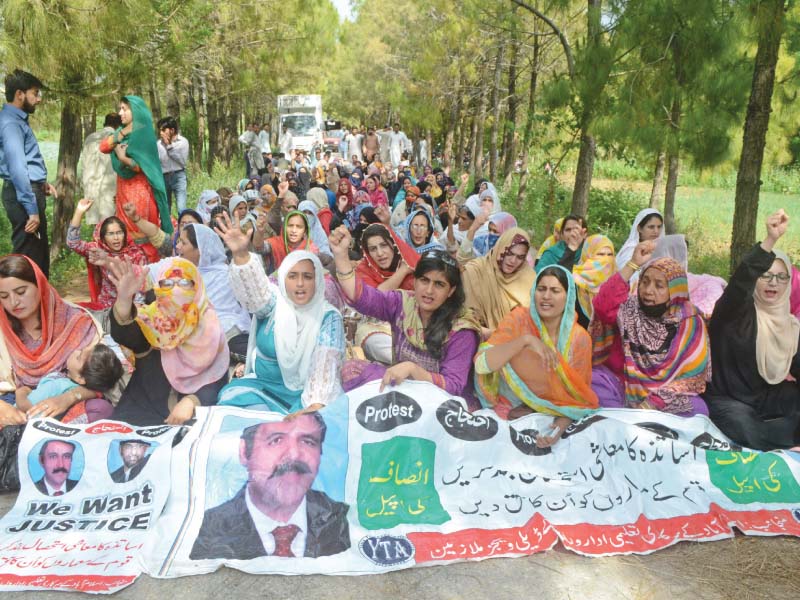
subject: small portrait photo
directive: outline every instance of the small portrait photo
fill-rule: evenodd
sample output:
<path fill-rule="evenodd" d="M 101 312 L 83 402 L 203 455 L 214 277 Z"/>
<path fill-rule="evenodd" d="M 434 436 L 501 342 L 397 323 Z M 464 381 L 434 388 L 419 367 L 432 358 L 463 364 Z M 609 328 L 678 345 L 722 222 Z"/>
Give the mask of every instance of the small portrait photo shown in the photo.
<path fill-rule="evenodd" d="M 188 557 L 193 560 L 214 559 L 248 560 L 266 556 L 314 558 L 342 553 L 351 547 L 347 515 L 349 507 L 344 501 L 344 477 L 346 473 L 346 434 L 343 439 L 339 431 L 329 431 L 322 413 L 311 412 L 287 421 L 276 414 L 274 420 L 226 417 L 211 446 L 206 473 L 205 490 L 205 510 L 199 532 Z M 336 441 L 342 448 L 325 441 Z"/>
<path fill-rule="evenodd" d="M 84 455 L 81 445 L 75 441 L 58 438 L 48 438 L 35 445 L 28 456 L 28 469 L 35 486 L 42 494 L 55 497 L 61 496 L 71 491 L 78 483 L 82 475 L 85 463 Z"/>
<path fill-rule="evenodd" d="M 112 480 L 116 483 L 123 483 L 135 479 L 145 467 L 153 451 L 158 444 L 152 441 L 138 438 L 129 438 L 131 439 L 115 440 L 109 445 L 108 460 L 108 471 Z"/>

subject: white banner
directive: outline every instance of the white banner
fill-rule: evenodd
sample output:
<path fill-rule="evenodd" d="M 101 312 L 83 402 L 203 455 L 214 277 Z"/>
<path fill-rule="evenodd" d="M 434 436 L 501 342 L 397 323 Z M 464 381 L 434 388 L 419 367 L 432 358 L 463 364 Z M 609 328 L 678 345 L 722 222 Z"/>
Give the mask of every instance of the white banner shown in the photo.
<path fill-rule="evenodd" d="M 0 523 L 0 589 L 51 587 L 110 592 L 132 581 L 140 570 L 156 577 L 175 577 L 212 571 L 224 565 L 254 573 L 307 574 L 364 574 L 453 561 L 525 555 L 549 549 L 560 541 L 566 548 L 587 555 L 649 553 L 684 540 L 714 540 L 733 536 L 733 527 L 752 535 L 800 535 L 800 456 L 792 452 L 751 452 L 731 445 L 705 417 L 686 419 L 650 411 L 625 410 L 603 411 L 573 424 L 554 447 L 540 450 L 535 443 L 536 434 L 549 428 L 552 417 L 535 414 L 508 424 L 487 411 L 469 414 L 462 403 L 431 384 L 409 382 L 380 394 L 377 384 L 366 385 L 319 412 L 287 421 L 278 414 L 217 407 L 199 410 L 198 421 L 173 449 L 167 431 L 147 438 L 158 441 L 143 472 L 124 484 L 110 483 L 112 468 L 123 456 L 119 442 L 133 435 L 114 431 L 99 435 L 89 430 L 122 427 L 116 423 L 94 424 L 68 437 L 87 453 L 108 458 L 68 474 L 79 480 L 60 502 L 37 491 L 38 472 L 26 474 L 17 506 Z M 37 564 L 44 544 L 64 544 L 64 534 L 49 531 L 62 526 L 84 549 L 69 548 L 70 556 L 91 557 L 88 562 Z M 57 434 L 34 429 L 24 435 L 21 460 L 39 462 L 40 445 Z M 112 505 L 114 518 L 127 518 L 123 551 L 120 533 L 110 534 Z M 81 518 L 95 523 L 76 533 Z M 47 420 L 47 427 L 65 427 Z"/>

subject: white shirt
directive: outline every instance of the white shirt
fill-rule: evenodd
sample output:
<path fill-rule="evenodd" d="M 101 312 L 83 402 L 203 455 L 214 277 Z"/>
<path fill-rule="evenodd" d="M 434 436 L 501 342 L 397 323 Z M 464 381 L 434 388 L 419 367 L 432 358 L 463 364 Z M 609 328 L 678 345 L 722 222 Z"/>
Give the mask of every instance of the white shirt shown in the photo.
<path fill-rule="evenodd" d="M 289 160 L 293 146 L 293 139 L 291 134 L 287 131 L 281 135 L 279 142 L 281 152 L 286 156 L 283 157 Z"/>
<path fill-rule="evenodd" d="M 249 512 L 267 555 L 273 555 L 276 548 L 276 543 L 272 532 L 276 527 L 288 525 L 295 525 L 300 529 L 291 544 L 291 550 L 295 557 L 305 557 L 305 551 L 307 532 L 307 502 L 305 496 L 287 523 L 277 522 L 266 515 L 254 505 L 251 499 L 249 487 L 246 491 L 245 500 Z"/>
<path fill-rule="evenodd" d="M 265 154 L 269 154 L 272 152 L 269 140 L 269 133 L 263 129 L 259 134 L 258 137 L 261 147 L 261 151 Z"/>
<path fill-rule="evenodd" d="M 48 495 L 53 496 L 55 492 L 60 491 L 66 494 L 66 481 L 62 483 L 61 487 L 57 488 L 52 487 L 46 478 L 43 479 Z"/>

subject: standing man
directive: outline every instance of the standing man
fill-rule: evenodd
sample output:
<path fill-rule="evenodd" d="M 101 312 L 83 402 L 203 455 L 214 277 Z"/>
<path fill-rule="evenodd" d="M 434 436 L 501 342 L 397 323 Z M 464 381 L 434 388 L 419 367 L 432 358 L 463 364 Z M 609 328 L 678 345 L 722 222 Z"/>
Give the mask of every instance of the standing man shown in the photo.
<path fill-rule="evenodd" d="M 272 152 L 270 142 L 270 128 L 268 123 L 264 123 L 262 128 L 258 135 L 259 142 L 261 146 L 262 155 L 265 161 L 269 158 L 271 159 Z"/>
<path fill-rule="evenodd" d="M 121 126 L 121 119 L 117 112 L 106 114 L 103 128 L 87 136 L 82 149 L 80 160 L 82 166 L 81 179 L 84 198 L 90 198 L 94 201 L 86 214 L 86 222 L 92 226 L 115 214 L 116 210 L 115 200 L 117 175 L 114 171 L 110 155 L 100 152 L 99 148 L 101 141 L 113 134 L 115 130 Z"/>
<path fill-rule="evenodd" d="M 292 161 L 292 152 L 294 145 L 292 136 L 290 131 L 288 127 L 284 124 L 282 135 L 280 136 L 279 143 L 281 153 L 283 153 L 283 156 L 286 161 Z"/>
<path fill-rule="evenodd" d="M 187 208 L 187 187 L 186 168 L 189 152 L 189 143 L 187 139 L 179 134 L 177 121 L 172 117 L 168 116 L 159 120 L 157 124 L 159 131 L 159 139 L 157 144 L 169 205 L 171 211 L 173 194 L 177 199 L 178 214 Z"/>
<path fill-rule="evenodd" d="M 345 141 L 347 144 L 347 153 L 346 157 L 352 161 L 354 156 L 359 161 L 363 161 L 362 144 L 363 137 L 359 132 L 358 127 L 353 127 L 350 134 L 349 132 L 345 137 Z"/>
<path fill-rule="evenodd" d="M 15 70 L 5 78 L 5 91 L 7 103 L 0 112 L 0 177 L 3 181 L 2 192 L 2 201 L 12 228 L 12 238 L 13 252 L 27 256 L 37 264 L 45 275 L 49 278 L 49 245 L 45 210 L 47 194 L 57 198 L 56 189 L 46 181 L 47 175 L 46 167 L 36 139 L 28 122 L 29 115 L 34 113 L 37 105 L 41 102 L 41 81 L 31 74 L 20 70 Z"/>
<path fill-rule="evenodd" d="M 392 130 L 389 134 L 389 139 L 390 161 L 394 164 L 399 165 L 402 159 L 403 152 L 408 151 L 411 144 L 405 133 L 401 131 L 399 123 L 395 123 Z"/>
<path fill-rule="evenodd" d="M 370 164 L 378 158 L 380 157 L 380 140 L 376 132 L 374 127 L 370 127 L 363 142 L 364 156 L 368 164 Z"/>

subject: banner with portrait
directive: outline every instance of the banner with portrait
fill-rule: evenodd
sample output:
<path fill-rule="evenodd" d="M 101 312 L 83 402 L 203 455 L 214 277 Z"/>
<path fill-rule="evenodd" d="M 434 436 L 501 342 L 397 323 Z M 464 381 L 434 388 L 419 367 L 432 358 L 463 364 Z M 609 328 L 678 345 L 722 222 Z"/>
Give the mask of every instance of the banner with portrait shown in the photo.
<path fill-rule="evenodd" d="M 67 425 L 51 419 L 39 419 L 29 422 L 21 441 L 18 455 L 21 490 L 13 507 L 0 522 L 0 590 L 34 589 L 73 590 L 96 593 L 110 593 L 127 586 L 142 572 L 140 561 L 144 543 L 155 527 L 170 492 L 169 474 L 173 439 L 181 429 L 169 426 L 138 428 L 115 422 L 103 422 L 87 425 Z"/>
<path fill-rule="evenodd" d="M 604 410 L 572 424 L 553 448 L 538 448 L 535 437 L 550 427 L 552 416 L 533 415 L 508 423 L 488 411 L 469 413 L 462 401 L 427 383 L 408 382 L 381 392 L 377 383 L 361 387 L 320 411 L 287 419 L 280 414 L 227 407 L 201 408 L 192 428 L 133 428 L 111 421 L 73 428 L 51 421 L 37 421 L 26 431 L 20 450 L 23 489 L 13 510 L 0 523 L 0 589 L 46 588 L 109 592 L 131 583 L 140 572 L 167 578 L 211 572 L 224 565 L 252 573 L 358 575 L 456 561 L 529 555 L 552 548 L 557 543 L 583 555 L 646 554 L 686 540 L 705 541 L 732 537 L 734 528 L 751 535 L 800 535 L 800 455 L 793 452 L 751 452 L 731 444 L 704 416 L 687 419 L 650 411 Z M 176 430 L 184 437 L 172 445 Z"/>
<path fill-rule="evenodd" d="M 505 556 L 519 556 L 547 550 L 560 541 L 568 549 L 586 555 L 649 553 L 684 540 L 715 540 L 733 536 L 733 527 L 754 535 L 800 535 L 800 455 L 790 452 L 753 453 L 732 445 L 705 417 L 687 419 L 649 411 L 607 410 L 574 423 L 553 448 L 538 448 L 536 434 L 549 428 L 552 417 L 535 414 L 508 424 L 489 411 L 469 414 L 462 401 L 427 383 L 408 382 L 381 393 L 376 382 L 349 393 L 349 399 L 321 410 L 317 419 L 307 415 L 288 424 L 274 414 L 217 408 L 207 411 L 176 451 L 183 454 L 173 461 L 173 491 L 152 543 L 146 547 L 147 572 L 156 577 L 172 577 L 210 571 L 225 565 L 253 573 L 364 574 L 422 565 Z M 282 524 L 293 523 L 288 551 Z M 258 427 L 249 442 L 244 431 Z"/>

